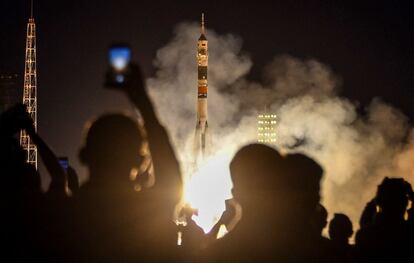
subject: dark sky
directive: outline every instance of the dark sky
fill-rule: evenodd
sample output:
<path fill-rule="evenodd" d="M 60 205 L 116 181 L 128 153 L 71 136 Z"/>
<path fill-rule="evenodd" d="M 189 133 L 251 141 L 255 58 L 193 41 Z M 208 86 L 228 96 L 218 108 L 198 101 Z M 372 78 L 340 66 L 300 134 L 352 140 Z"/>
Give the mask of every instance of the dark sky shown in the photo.
<path fill-rule="evenodd" d="M 157 49 L 165 45 L 172 36 L 173 27 L 181 21 L 197 21 L 202 11 L 206 13 L 208 27 L 220 33 L 234 33 L 243 39 L 243 48 L 252 58 L 255 66 L 248 78 L 260 80 L 262 68 L 276 55 L 285 53 L 301 58 L 314 58 L 330 66 L 343 80 L 342 95 L 361 102 L 361 108 L 377 95 L 400 109 L 413 119 L 414 115 L 414 74 L 414 19 L 410 5 L 391 1 L 357 1 L 364 3 L 352 4 L 347 1 L 257 1 L 146 1 L 120 0 L 114 1 L 34 0 L 38 39 L 39 105 L 39 131 L 60 155 L 68 155 L 72 159 L 76 159 L 76 152 L 79 146 L 82 124 L 91 117 L 109 110 L 126 108 L 126 101 L 121 95 L 102 89 L 103 72 L 106 66 L 106 48 L 114 41 L 130 42 L 133 47 L 135 56 L 149 77 L 154 71 L 152 64 Z M 10 71 L 22 74 L 24 62 L 25 30 L 30 7 L 29 0 L 1 0 L 0 5 L 0 71 Z"/>

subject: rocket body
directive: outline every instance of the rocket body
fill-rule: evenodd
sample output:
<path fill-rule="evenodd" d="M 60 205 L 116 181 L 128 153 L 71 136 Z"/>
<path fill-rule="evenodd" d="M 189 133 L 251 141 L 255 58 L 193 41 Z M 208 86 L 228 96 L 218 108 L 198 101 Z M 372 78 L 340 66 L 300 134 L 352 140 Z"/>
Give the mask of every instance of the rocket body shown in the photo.
<path fill-rule="evenodd" d="M 201 154 L 204 155 L 205 154 L 208 123 L 208 82 L 207 78 L 208 66 L 208 41 L 205 35 L 204 28 L 204 14 L 202 20 L 201 34 L 198 40 L 197 45 L 197 61 L 198 75 L 197 86 L 198 90 L 197 95 L 197 112 L 196 135 L 196 141 L 197 151 L 201 150 Z"/>
<path fill-rule="evenodd" d="M 208 92 L 208 82 L 207 78 L 208 66 L 208 42 L 205 38 L 204 34 L 202 34 L 198 42 L 198 52 L 197 56 L 198 68 L 198 87 L 197 110 L 197 120 L 203 127 L 207 124 L 208 114 L 207 106 L 208 104 L 207 100 Z"/>

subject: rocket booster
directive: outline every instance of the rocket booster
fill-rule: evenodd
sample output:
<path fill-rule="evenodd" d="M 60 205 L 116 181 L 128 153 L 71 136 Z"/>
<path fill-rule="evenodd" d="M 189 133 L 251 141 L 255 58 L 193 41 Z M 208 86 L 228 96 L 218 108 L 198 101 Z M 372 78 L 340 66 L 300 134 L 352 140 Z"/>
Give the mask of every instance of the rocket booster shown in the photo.
<path fill-rule="evenodd" d="M 207 39 L 205 35 L 204 18 L 204 14 L 202 14 L 201 29 L 201 34 L 198 40 L 197 49 L 197 54 L 198 76 L 198 88 L 197 111 L 197 126 L 200 126 L 202 134 L 207 126 L 208 113 L 207 106 L 208 83 L 207 79 L 208 63 L 208 43 Z"/>
<path fill-rule="evenodd" d="M 204 156 L 206 152 L 206 146 L 208 122 L 208 105 L 207 101 L 208 89 L 207 73 L 208 69 L 208 43 L 207 39 L 205 35 L 204 18 L 204 14 L 202 14 L 201 25 L 201 34 L 198 40 L 197 45 L 197 58 L 198 76 L 197 85 L 198 89 L 197 102 L 197 121 L 196 125 L 195 148 L 195 156 L 198 156 L 201 151 L 201 156 Z"/>

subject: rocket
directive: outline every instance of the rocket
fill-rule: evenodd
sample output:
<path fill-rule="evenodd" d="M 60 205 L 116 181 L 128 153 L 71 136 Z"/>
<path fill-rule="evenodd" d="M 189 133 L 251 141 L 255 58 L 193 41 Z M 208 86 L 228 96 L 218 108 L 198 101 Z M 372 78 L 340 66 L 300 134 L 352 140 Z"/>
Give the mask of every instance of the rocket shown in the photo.
<path fill-rule="evenodd" d="M 206 151 L 206 140 L 208 128 L 208 103 L 207 99 L 208 91 L 208 82 L 207 78 L 208 64 L 208 41 L 205 35 L 204 14 L 203 12 L 201 19 L 201 34 L 198 40 L 197 45 L 197 59 L 198 75 L 197 86 L 198 90 L 197 99 L 197 114 L 196 131 L 195 144 L 196 150 L 196 156 L 200 155 L 200 150 L 203 157 Z"/>

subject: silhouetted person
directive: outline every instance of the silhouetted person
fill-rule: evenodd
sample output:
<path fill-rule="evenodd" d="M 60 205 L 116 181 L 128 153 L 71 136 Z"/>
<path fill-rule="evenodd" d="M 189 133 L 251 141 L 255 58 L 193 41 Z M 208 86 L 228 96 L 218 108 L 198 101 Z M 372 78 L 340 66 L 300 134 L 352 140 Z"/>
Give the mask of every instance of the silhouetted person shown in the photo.
<path fill-rule="evenodd" d="M 8 152 L 9 157 L 5 158 L 7 161 L 10 157 L 14 157 L 16 159 L 9 160 L 9 164 L 17 166 L 11 169 L 15 170 L 25 162 L 26 156 L 22 149 L 15 139 L 20 131 L 23 130 L 29 135 L 31 141 L 37 148 L 38 153 L 43 163 L 51 176 L 51 181 L 48 192 L 65 197 L 66 178 L 65 173 L 59 163 L 58 159 L 54 153 L 37 133 L 32 120 L 26 110 L 26 106 L 22 104 L 17 104 L 2 114 L 0 127 L 2 139 L 0 140 L 4 143 L 8 142 L 9 146 L 5 146 L 6 149 L 10 147 L 15 147 L 13 152 Z M 38 179 L 39 185 L 35 185 L 40 188 L 40 179 Z"/>
<path fill-rule="evenodd" d="M 401 178 L 390 178 L 386 177 L 378 187 L 375 200 L 378 212 L 373 223 L 360 229 L 356 236 L 356 244 L 358 260 L 361 262 L 391 262 L 401 258 L 412 258 L 411 253 L 413 245 L 413 238 L 409 226 L 404 218 L 407 208 L 411 186 Z"/>
<path fill-rule="evenodd" d="M 328 252 L 330 257 L 332 255 L 331 254 L 329 250 L 330 245 L 329 243 L 329 239 L 328 239 L 322 235 L 322 230 L 326 227 L 327 223 L 328 213 L 325 207 L 321 204 L 317 204 L 315 210 L 311 219 L 311 226 L 310 230 L 313 231 L 312 238 L 316 239 L 319 251 L 327 257 L 328 257 Z"/>
<path fill-rule="evenodd" d="M 184 218 L 186 222 L 185 226 L 179 224 L 178 229 L 181 233 L 181 248 L 187 255 L 187 261 L 192 261 L 199 252 L 207 236 L 205 234 L 202 228 L 197 225 L 192 218 L 193 215 L 197 215 L 197 211 L 189 206 L 187 205 L 182 208 L 180 212 L 179 217 Z"/>
<path fill-rule="evenodd" d="M 287 183 L 289 203 L 289 210 L 290 215 L 288 223 L 288 226 L 291 227 L 288 239 L 291 243 L 290 247 L 291 251 L 287 260 L 295 262 L 330 262 L 330 256 L 327 246 L 322 244 L 327 242 L 321 242 L 321 228 L 324 223 L 324 212 L 319 203 L 320 199 L 320 183 L 323 173 L 322 167 L 312 159 L 302 154 L 288 154 L 285 159 L 285 174 Z M 314 225 L 315 214 L 322 215 L 319 224 L 319 228 Z"/>
<path fill-rule="evenodd" d="M 234 186 L 232 191 L 235 199 L 239 202 L 243 209 L 242 218 L 235 228 L 223 238 L 217 241 L 211 248 L 211 262 L 302 262 L 318 260 L 319 251 L 314 251 L 314 239 L 311 229 L 311 218 L 319 201 L 319 182 L 323 171 L 319 165 L 309 158 L 301 154 L 290 155 L 284 158 L 275 150 L 265 145 L 253 144 L 244 147 L 237 152 L 230 165 L 230 169 Z"/>
<path fill-rule="evenodd" d="M 370 226 L 374 224 L 377 213 L 377 207 L 376 200 L 374 197 L 374 199 L 368 202 L 365 206 L 359 221 L 360 228 L 365 228 Z"/>
<path fill-rule="evenodd" d="M 336 213 L 332 219 L 329 224 L 329 234 L 331 246 L 331 253 L 334 257 L 334 262 L 352 262 L 353 258 L 353 249 L 349 242 L 349 238 L 352 236 L 353 232 L 352 222 L 350 220 L 345 214 Z"/>
<path fill-rule="evenodd" d="M 240 220 L 242 215 L 242 209 L 239 203 L 234 198 L 225 200 L 225 210 L 218 221 L 214 226 L 210 232 L 209 231 L 208 236 L 209 242 L 214 242 L 217 238 L 219 231 L 222 226 L 226 226 L 225 227 L 228 232 L 232 231 L 237 224 Z"/>
<path fill-rule="evenodd" d="M 414 233 L 414 193 L 410 185 L 410 187 L 407 186 L 408 190 L 408 198 L 411 204 L 410 209 L 408 209 L 407 214 L 407 221 L 409 229 L 410 232 L 413 237 Z"/>
<path fill-rule="evenodd" d="M 325 227 L 326 227 L 327 223 L 328 214 L 326 209 L 322 204 L 318 204 L 313 215 L 312 222 L 314 232 L 315 230 L 315 235 L 321 236 L 322 238 L 322 232 Z"/>
<path fill-rule="evenodd" d="M 175 206 L 179 200 L 182 186 L 179 166 L 165 130 L 158 121 L 151 102 L 145 91 L 143 80 L 137 67 L 131 65 L 128 79 L 121 90 L 125 92 L 130 100 L 139 110 L 145 123 L 145 128 L 147 133 L 145 139 L 142 130 L 134 120 L 124 114 L 107 114 L 100 117 L 91 124 L 87 131 L 85 141 L 80 153 L 80 159 L 89 169 L 89 180 L 74 197 L 75 225 L 72 238 L 74 261 L 135 262 L 154 262 L 173 261 L 176 250 L 177 236 L 176 227 L 172 219 Z M 156 179 L 155 183 L 152 188 L 138 187 L 130 180 L 131 170 L 139 168 L 143 159 L 142 148 L 146 139 L 150 148 Z"/>
<path fill-rule="evenodd" d="M 55 155 L 36 132 L 32 121 L 24 105 L 18 103 L 0 116 L 0 154 L 2 173 L 2 183 L 7 186 L 2 193 L 2 210 L 5 221 L 1 224 L 6 233 L 1 234 L 8 245 L 7 253 L 17 261 L 30 259 L 36 261 L 37 259 L 52 260 L 55 250 L 53 246 L 55 239 L 55 228 L 59 223 L 61 210 L 66 200 L 65 187 L 66 179 Z M 21 129 L 25 131 L 37 148 L 41 160 L 47 169 L 52 179 L 47 195 L 42 192 L 40 176 L 35 167 L 26 163 L 26 155 L 16 139 Z M 50 198 L 49 193 L 54 195 Z"/>

